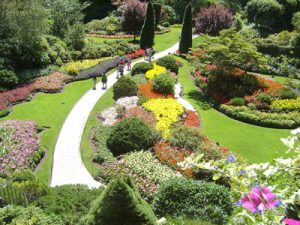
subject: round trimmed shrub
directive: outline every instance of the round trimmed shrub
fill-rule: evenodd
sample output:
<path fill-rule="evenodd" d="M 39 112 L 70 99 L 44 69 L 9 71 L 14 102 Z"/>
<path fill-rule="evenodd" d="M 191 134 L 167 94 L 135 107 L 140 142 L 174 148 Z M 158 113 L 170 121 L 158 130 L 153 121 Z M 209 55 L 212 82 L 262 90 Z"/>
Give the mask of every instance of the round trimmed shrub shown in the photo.
<path fill-rule="evenodd" d="M 230 100 L 230 105 L 235 106 L 241 106 L 245 105 L 245 100 L 242 98 L 236 97 Z"/>
<path fill-rule="evenodd" d="M 131 75 L 133 76 L 137 74 L 142 74 L 140 73 L 144 74 L 148 71 L 152 69 L 153 69 L 153 67 L 152 63 L 144 62 L 138 62 L 140 63 L 136 63 L 133 67 L 131 71 Z"/>
<path fill-rule="evenodd" d="M 175 83 L 174 79 L 168 74 L 166 73 L 162 73 L 160 74 L 154 78 L 152 82 L 153 88 L 156 92 L 167 95 L 170 94 L 174 94 L 174 87 Z"/>
<path fill-rule="evenodd" d="M 129 78 L 127 77 L 121 77 L 113 86 L 113 98 L 116 100 L 120 98 L 128 96 L 128 97 L 132 96 L 136 96 L 138 91 L 138 88 L 135 82 Z"/>
<path fill-rule="evenodd" d="M 264 93 L 260 93 L 257 97 L 257 100 L 264 103 L 271 104 L 272 100 L 272 97 L 269 95 Z"/>
<path fill-rule="evenodd" d="M 112 152 L 116 156 L 127 153 L 133 151 L 137 151 L 150 148 L 154 143 L 156 139 L 156 134 L 154 130 L 148 125 L 140 119 L 136 118 L 130 118 L 122 121 L 114 127 L 107 141 L 107 146 Z"/>
<path fill-rule="evenodd" d="M 222 186 L 220 186 L 214 183 L 210 183 L 202 181 L 196 181 L 191 179 L 181 178 L 176 178 L 163 182 L 154 196 L 153 207 L 157 216 L 171 216 L 175 218 L 184 217 L 191 219 L 197 219 L 206 220 L 214 224 L 226 224 L 233 210 L 232 204 L 230 200 L 229 190 Z"/>
<path fill-rule="evenodd" d="M 175 59 L 171 56 L 166 56 L 164 57 L 163 57 L 157 60 L 156 64 L 160 66 L 166 67 L 166 68 L 172 72 L 176 73 L 177 75 L 178 73 L 179 68 L 178 66 Z"/>
<path fill-rule="evenodd" d="M 14 71 L 8 70 L 0 70 L 0 86 L 7 88 L 8 87 L 12 87 L 16 85 L 17 83 L 18 85 L 18 78 Z"/>

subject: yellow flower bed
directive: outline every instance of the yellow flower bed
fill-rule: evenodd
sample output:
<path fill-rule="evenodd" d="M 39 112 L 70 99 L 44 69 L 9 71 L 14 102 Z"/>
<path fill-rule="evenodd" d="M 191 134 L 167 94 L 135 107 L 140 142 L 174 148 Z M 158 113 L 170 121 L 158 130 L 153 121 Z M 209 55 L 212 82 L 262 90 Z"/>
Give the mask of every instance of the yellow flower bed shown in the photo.
<path fill-rule="evenodd" d="M 153 66 L 154 68 L 146 72 L 145 76 L 147 76 L 145 77 L 151 80 L 154 79 L 155 76 L 159 75 L 159 74 L 164 72 L 168 70 L 165 67 L 161 66 L 158 65 L 154 63 Z"/>
<path fill-rule="evenodd" d="M 157 99 L 151 99 L 149 100 L 145 103 L 143 105 L 144 108 L 152 112 L 157 120 L 156 129 L 162 132 L 164 138 L 168 138 L 170 134 L 170 129 L 172 125 L 173 124 L 178 121 L 178 117 L 182 115 L 184 111 L 184 110 L 183 106 L 174 99 L 172 98 L 161 98 Z"/>
<path fill-rule="evenodd" d="M 110 59 L 112 57 L 106 57 L 97 59 L 90 60 L 86 60 L 76 61 L 70 62 L 66 64 L 60 68 L 60 71 L 64 72 L 69 73 L 69 71 L 73 73 L 74 70 L 78 71 L 90 68 L 91 67 L 95 66 L 99 63 L 106 60 Z"/>
<path fill-rule="evenodd" d="M 300 99 L 299 97 L 296 99 L 290 99 L 280 100 L 276 100 L 272 102 L 271 109 L 275 111 L 293 111 L 300 110 Z"/>

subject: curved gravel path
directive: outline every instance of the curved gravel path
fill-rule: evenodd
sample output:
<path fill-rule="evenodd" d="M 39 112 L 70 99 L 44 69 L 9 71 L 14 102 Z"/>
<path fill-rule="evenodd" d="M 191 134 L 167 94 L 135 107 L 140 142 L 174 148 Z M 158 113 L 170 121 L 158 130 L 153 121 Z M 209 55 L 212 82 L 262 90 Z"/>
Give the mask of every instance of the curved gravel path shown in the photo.
<path fill-rule="evenodd" d="M 78 101 L 69 114 L 62 127 L 55 148 L 53 162 L 51 186 L 59 186 L 67 184 L 84 184 L 92 188 L 96 188 L 102 185 L 96 181 L 95 181 L 83 164 L 80 153 L 80 144 L 85 125 L 90 114 L 96 103 L 105 92 L 107 90 L 102 90 L 102 86 L 101 82 L 97 86 L 97 90 L 90 90 Z M 178 50 L 178 43 L 166 50 L 159 53 L 155 54 L 154 58 L 157 59 L 165 56 L 169 54 L 174 53 Z M 108 76 L 107 89 L 109 89 L 116 81 L 116 72 Z M 132 64 L 143 61 L 142 59 Z M 127 70 L 124 75 L 128 74 Z"/>

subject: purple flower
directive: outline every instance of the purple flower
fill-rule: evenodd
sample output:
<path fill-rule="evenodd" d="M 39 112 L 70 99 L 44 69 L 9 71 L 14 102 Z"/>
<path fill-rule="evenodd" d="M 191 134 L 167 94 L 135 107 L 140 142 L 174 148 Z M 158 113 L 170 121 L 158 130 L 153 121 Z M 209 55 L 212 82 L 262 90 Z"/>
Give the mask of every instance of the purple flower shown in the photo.
<path fill-rule="evenodd" d="M 281 221 L 287 225 L 300 225 L 300 221 L 299 220 L 291 219 L 283 219 L 285 220 Z"/>
<path fill-rule="evenodd" d="M 235 161 L 236 159 L 236 157 L 234 155 L 230 154 L 229 156 L 228 154 L 227 161 L 227 162 L 231 163 Z"/>
<path fill-rule="evenodd" d="M 262 213 L 266 210 L 269 209 L 273 209 L 278 206 L 282 204 L 281 203 L 278 199 L 277 201 L 275 194 L 272 193 L 268 188 L 262 187 L 256 187 L 251 190 L 251 192 L 245 195 L 239 200 L 238 204 L 243 206 L 247 209 L 253 213 Z"/>

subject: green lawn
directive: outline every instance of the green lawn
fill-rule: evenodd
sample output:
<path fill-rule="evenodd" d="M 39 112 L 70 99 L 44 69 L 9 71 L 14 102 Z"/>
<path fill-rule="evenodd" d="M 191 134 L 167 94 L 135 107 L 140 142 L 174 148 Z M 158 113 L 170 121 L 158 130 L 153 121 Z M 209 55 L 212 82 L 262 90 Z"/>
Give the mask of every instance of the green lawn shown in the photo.
<path fill-rule="evenodd" d="M 191 68 L 186 60 L 179 59 L 185 63 L 184 67 L 180 68 L 179 82 L 183 85 L 184 93 L 184 98 L 192 103 L 195 108 L 199 111 L 203 124 L 203 131 L 208 137 L 224 146 L 229 147 L 231 151 L 250 162 L 265 162 L 273 159 L 274 157 L 282 155 L 286 148 L 281 142 L 279 138 L 289 136 L 290 130 L 272 129 L 256 126 L 241 122 L 230 118 L 209 106 L 202 98 L 190 75 L 190 70 Z"/>
<path fill-rule="evenodd" d="M 41 126 L 50 127 L 42 133 L 41 141 L 41 145 L 48 149 L 48 155 L 40 168 L 37 172 L 37 176 L 45 183 L 49 183 L 51 175 L 53 153 L 57 138 L 64 121 L 71 110 L 75 104 L 80 98 L 85 93 L 92 87 L 92 82 L 93 81 L 89 80 L 72 83 L 67 85 L 62 93 L 52 94 L 38 93 L 32 101 L 20 104 L 13 107 L 13 111 L 10 115 L 0 120 L 13 120 L 17 119 L 22 120 L 32 120 L 37 122 Z"/>

